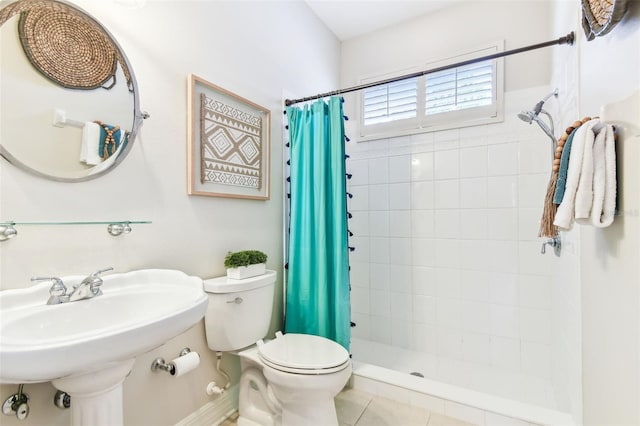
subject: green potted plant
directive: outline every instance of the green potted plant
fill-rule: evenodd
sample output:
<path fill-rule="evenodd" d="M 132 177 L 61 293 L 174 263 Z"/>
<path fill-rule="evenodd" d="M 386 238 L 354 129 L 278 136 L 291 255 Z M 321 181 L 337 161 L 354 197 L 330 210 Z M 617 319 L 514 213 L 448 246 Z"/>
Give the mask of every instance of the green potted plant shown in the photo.
<path fill-rule="evenodd" d="M 234 279 L 244 279 L 264 274 L 266 271 L 266 267 L 267 255 L 261 251 L 255 250 L 243 250 L 245 251 L 229 252 L 225 258 L 224 265 L 227 269 L 227 277 Z"/>

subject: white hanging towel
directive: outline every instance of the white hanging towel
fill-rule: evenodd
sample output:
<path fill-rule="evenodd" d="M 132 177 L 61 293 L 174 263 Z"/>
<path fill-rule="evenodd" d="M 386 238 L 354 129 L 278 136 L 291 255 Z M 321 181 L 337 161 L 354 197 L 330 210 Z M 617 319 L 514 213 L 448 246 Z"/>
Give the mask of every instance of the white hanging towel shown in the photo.
<path fill-rule="evenodd" d="M 101 163 L 102 159 L 99 154 L 99 145 L 101 134 L 101 128 L 97 123 L 91 122 L 86 122 L 84 125 L 83 130 L 81 146 L 80 161 L 85 163 L 88 165 L 96 165 Z"/>
<path fill-rule="evenodd" d="M 602 228 L 611 225 L 613 221 L 616 207 L 617 184 L 616 177 L 616 162 L 614 128 L 610 125 L 606 125 L 595 140 L 600 144 L 594 144 L 593 203 L 589 220 L 591 225 Z"/>
<path fill-rule="evenodd" d="M 577 130 L 572 143 L 568 169 L 565 193 L 562 202 L 558 207 L 554 221 L 555 225 L 562 229 L 571 229 L 574 219 L 582 224 L 591 224 L 598 227 L 606 227 L 612 223 L 615 210 L 616 186 L 615 151 L 615 143 L 613 129 L 610 125 L 604 125 L 597 119 L 593 119 L 583 125 Z"/>

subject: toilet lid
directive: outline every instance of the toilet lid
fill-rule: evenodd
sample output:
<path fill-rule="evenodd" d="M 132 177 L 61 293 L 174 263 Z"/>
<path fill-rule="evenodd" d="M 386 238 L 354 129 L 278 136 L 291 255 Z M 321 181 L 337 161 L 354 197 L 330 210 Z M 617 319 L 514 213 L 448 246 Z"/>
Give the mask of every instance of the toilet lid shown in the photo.
<path fill-rule="evenodd" d="M 345 348 L 335 342 L 323 337 L 312 335 L 289 333 L 263 344 L 258 345 L 258 353 L 265 362 L 273 367 L 284 371 L 305 370 L 324 370 L 329 369 L 336 371 L 342 369 L 344 364 L 349 361 L 349 354 Z"/>

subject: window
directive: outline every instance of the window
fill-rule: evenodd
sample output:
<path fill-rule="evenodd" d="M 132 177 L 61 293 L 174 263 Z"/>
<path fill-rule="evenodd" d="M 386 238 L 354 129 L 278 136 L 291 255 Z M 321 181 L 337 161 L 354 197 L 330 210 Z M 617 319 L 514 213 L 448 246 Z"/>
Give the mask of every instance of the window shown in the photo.
<path fill-rule="evenodd" d="M 502 120 L 502 73 L 499 68 L 501 59 L 484 61 L 393 82 L 363 90 L 361 107 L 360 136 L 362 140 L 372 139 L 488 123 Z M 477 51 L 463 57 L 450 58 L 446 63 L 455 63 L 496 52 L 498 45 L 490 48 Z M 381 77 L 373 77 L 368 81 L 379 81 Z M 441 64 L 431 64 L 431 70 Z M 412 74 L 404 72 L 397 75 Z"/>

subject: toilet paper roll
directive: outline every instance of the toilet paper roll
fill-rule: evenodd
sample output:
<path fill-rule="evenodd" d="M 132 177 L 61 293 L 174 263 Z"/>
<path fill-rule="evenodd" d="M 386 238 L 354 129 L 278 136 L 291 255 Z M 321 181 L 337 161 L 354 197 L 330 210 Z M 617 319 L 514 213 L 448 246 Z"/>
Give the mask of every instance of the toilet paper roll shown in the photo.
<path fill-rule="evenodd" d="M 198 352 L 193 351 L 174 359 L 169 363 L 173 367 L 171 373 L 174 376 L 178 377 L 184 374 L 197 368 L 200 362 L 200 358 Z"/>

